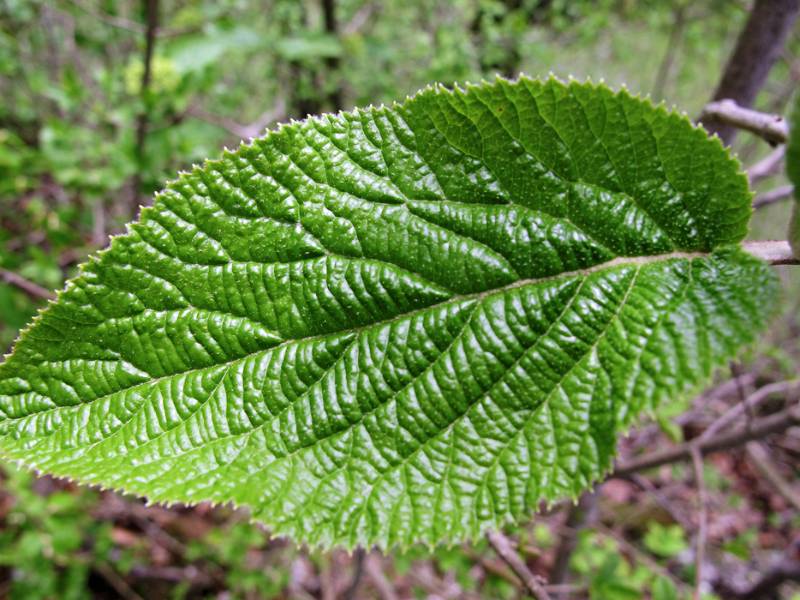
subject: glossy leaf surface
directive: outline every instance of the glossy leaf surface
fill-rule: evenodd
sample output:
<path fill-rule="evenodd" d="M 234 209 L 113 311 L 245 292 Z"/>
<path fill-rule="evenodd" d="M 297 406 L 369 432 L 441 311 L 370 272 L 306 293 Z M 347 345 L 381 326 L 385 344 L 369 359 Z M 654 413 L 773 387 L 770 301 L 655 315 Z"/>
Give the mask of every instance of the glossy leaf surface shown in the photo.
<path fill-rule="evenodd" d="M 0 453 L 55 474 L 148 496 L 152 501 L 231 501 L 245 506 L 276 532 L 315 544 L 438 542 L 476 536 L 485 528 L 528 517 L 542 501 L 575 496 L 610 469 L 617 437 L 637 414 L 697 388 L 763 326 L 775 301 L 775 282 L 768 266 L 735 248 L 746 232 L 751 203 L 746 180 L 721 146 L 683 118 L 628 95 L 585 84 L 522 80 L 469 87 L 466 91 L 426 90 L 401 104 L 311 119 L 282 127 L 172 181 L 130 231 L 93 260 L 28 330 L 0 369 Z"/>

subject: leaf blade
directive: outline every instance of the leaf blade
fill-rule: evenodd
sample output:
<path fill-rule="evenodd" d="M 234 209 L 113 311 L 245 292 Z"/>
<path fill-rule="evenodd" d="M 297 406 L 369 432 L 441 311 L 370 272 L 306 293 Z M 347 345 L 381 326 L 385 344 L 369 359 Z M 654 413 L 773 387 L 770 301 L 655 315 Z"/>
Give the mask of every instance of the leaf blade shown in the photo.
<path fill-rule="evenodd" d="M 679 117 L 603 87 L 523 80 L 515 84 L 500 81 L 455 92 L 429 89 L 400 105 L 305 121 L 285 127 L 173 181 L 125 236 L 89 265 L 25 335 L 0 370 L 0 453 L 63 476 L 132 491 L 160 501 L 235 501 L 280 532 L 314 543 L 406 544 L 477 536 L 484 528 L 522 518 L 540 502 L 577 494 L 609 469 L 617 435 L 640 412 L 700 384 L 766 321 L 775 297 L 775 280 L 767 266 L 727 246 L 742 240 L 750 212 L 746 181 L 720 145 Z"/>

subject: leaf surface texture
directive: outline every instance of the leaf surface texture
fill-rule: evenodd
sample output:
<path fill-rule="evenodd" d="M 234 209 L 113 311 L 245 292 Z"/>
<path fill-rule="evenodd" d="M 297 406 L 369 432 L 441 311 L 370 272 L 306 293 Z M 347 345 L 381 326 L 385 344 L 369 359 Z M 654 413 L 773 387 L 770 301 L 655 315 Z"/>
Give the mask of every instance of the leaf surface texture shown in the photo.
<path fill-rule="evenodd" d="M 776 284 L 768 266 L 737 249 L 751 214 L 746 178 L 721 146 L 680 116 L 600 85 L 520 79 L 451 90 L 429 88 L 402 103 L 294 122 L 171 181 L 130 230 L 86 266 L 25 333 L 0 369 L 0 454 L 57 475 L 144 495 L 154 501 L 236 502 L 279 533 L 314 544 L 401 544 L 463 539 L 531 514 L 541 502 L 576 496 L 609 470 L 617 438 L 637 414 L 697 388 L 764 325 L 774 303 Z"/>

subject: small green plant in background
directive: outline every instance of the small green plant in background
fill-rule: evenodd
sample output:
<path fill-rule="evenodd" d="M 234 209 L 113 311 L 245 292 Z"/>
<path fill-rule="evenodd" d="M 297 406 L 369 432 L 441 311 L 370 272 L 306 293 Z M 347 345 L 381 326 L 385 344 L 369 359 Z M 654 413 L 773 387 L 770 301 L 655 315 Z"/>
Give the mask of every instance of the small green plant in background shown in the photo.
<path fill-rule="evenodd" d="M 589 597 L 593 600 L 638 600 L 649 597 L 655 600 L 688 600 L 691 596 L 689 583 L 670 574 L 666 567 L 666 560 L 677 556 L 689 547 L 685 535 L 678 525 L 665 526 L 653 521 L 642 540 L 643 548 L 632 554 L 629 548 L 622 548 L 617 540 L 604 533 L 591 529 L 580 531 L 578 545 L 571 559 L 571 567 L 588 582 Z M 704 600 L 712 600 L 715 596 L 705 593 Z M 651 553 L 648 559 L 647 552 Z"/>
<path fill-rule="evenodd" d="M 290 575 L 290 563 L 294 555 L 290 552 L 277 553 L 279 549 L 275 548 L 272 554 L 264 551 L 270 542 L 262 530 L 253 524 L 242 520 L 233 521 L 212 529 L 202 538 L 190 542 L 187 549 L 186 560 L 213 565 L 215 571 L 224 581 L 225 587 L 238 596 L 277 597 L 286 589 Z"/>
<path fill-rule="evenodd" d="M 664 525 L 654 522 L 649 527 L 642 540 L 645 547 L 654 554 L 663 558 L 672 558 L 689 549 L 689 544 L 686 538 L 686 534 L 681 526 L 676 524 Z"/>
<path fill-rule="evenodd" d="M 78 493 L 56 489 L 42 494 L 36 487 L 36 478 L 29 472 L 7 467 L 5 473 L 3 501 L 4 505 L 3 527 L 0 531 L 0 565 L 11 570 L 11 586 L 6 592 L 11 598 L 51 599 L 55 597 L 69 599 L 84 598 L 91 564 L 108 562 L 110 545 L 109 524 L 97 521 L 89 510 L 96 504 L 96 491 L 82 490 Z M 38 485 L 47 485 L 49 480 L 45 480 Z"/>

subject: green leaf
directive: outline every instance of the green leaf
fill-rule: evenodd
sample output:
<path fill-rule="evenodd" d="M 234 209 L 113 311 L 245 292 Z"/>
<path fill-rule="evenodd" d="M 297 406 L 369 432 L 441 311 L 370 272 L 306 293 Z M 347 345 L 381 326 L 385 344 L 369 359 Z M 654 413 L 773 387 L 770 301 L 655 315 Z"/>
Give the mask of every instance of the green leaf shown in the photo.
<path fill-rule="evenodd" d="M 231 51 L 248 51 L 265 45 L 264 36 L 255 29 L 245 26 L 237 26 L 232 28 L 217 28 L 200 33 L 181 36 L 166 44 L 166 54 L 173 62 L 177 71 L 182 74 L 193 71 L 198 71 L 219 60 L 227 53 Z"/>
<path fill-rule="evenodd" d="M 800 189 L 800 126 L 795 125 L 800 123 L 800 95 L 797 95 L 794 101 L 793 108 L 789 123 L 790 125 L 789 138 L 786 150 L 786 169 L 788 177 L 796 189 Z"/>
<path fill-rule="evenodd" d="M 303 60 L 317 60 L 323 58 L 333 58 L 341 56 L 342 48 L 339 39 L 334 35 L 316 32 L 306 32 L 292 36 L 283 38 L 277 41 L 275 48 L 277 54 L 286 60 L 292 61 Z"/>
<path fill-rule="evenodd" d="M 430 88 L 399 104 L 294 122 L 171 181 L 134 226 L 89 263 L 24 334 L 0 370 L 0 455 L 57 475 L 139 494 L 160 502 L 231 502 L 248 507 L 277 533 L 316 544 L 406 544 L 471 538 L 508 520 L 524 520 L 544 501 L 576 496 L 611 469 L 617 437 L 639 414 L 694 390 L 763 327 L 775 304 L 776 280 L 769 267 L 736 247 L 747 231 L 751 196 L 737 164 L 720 145 L 677 114 L 599 85 L 520 79 L 456 89 Z"/>
<path fill-rule="evenodd" d="M 786 166 L 787 176 L 795 188 L 794 195 L 796 201 L 793 206 L 789 224 L 788 239 L 795 257 L 800 259 L 800 193 L 797 192 L 800 188 L 800 126 L 794 125 L 800 123 L 800 95 L 797 95 L 790 121 L 790 130 L 786 153 Z"/>
<path fill-rule="evenodd" d="M 674 583 L 668 577 L 661 575 L 656 578 L 652 587 L 652 596 L 653 600 L 678 600 L 679 596 L 678 591 Z"/>
<path fill-rule="evenodd" d="M 649 528 L 643 539 L 643 543 L 647 549 L 661 557 L 670 558 L 674 557 L 689 548 L 684 531 L 680 525 L 662 525 L 658 523 L 653 523 Z"/>

